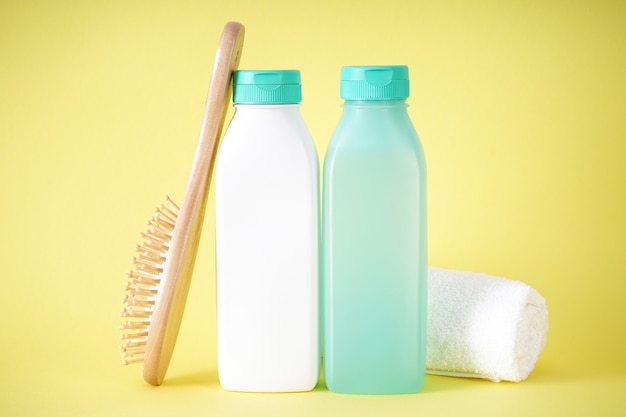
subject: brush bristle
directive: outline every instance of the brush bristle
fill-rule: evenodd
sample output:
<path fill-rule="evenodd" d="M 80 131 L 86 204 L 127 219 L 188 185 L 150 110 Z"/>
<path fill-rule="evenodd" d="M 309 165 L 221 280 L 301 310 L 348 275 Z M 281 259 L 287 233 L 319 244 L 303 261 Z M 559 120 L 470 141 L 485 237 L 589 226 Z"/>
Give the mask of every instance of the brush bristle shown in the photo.
<path fill-rule="evenodd" d="M 124 365 L 143 362 L 144 358 L 151 317 L 156 300 L 160 281 L 166 259 L 170 241 L 178 214 L 180 208 L 166 195 L 164 203 L 155 208 L 155 213 L 147 222 L 148 226 L 146 230 L 139 235 L 144 239 L 142 243 L 135 248 L 136 254 L 131 260 L 132 269 L 128 271 L 124 295 L 122 299 L 123 308 L 120 315 L 126 320 L 120 325 L 122 343 L 121 347 Z"/>

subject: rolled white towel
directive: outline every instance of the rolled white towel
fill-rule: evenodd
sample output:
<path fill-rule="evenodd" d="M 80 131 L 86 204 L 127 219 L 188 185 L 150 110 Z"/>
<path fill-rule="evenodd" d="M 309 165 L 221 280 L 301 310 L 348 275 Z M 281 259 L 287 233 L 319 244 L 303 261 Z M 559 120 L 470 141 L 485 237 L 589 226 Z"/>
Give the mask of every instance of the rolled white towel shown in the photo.
<path fill-rule="evenodd" d="M 528 285 L 521 282 L 474 272 L 448 270 L 430 267 L 428 275 L 427 373 L 441 375 L 482 378 L 498 382 L 502 380 L 518 382 L 526 379 L 534 367 L 538 357 L 545 344 L 548 328 L 548 313 L 545 300 L 538 292 Z"/>

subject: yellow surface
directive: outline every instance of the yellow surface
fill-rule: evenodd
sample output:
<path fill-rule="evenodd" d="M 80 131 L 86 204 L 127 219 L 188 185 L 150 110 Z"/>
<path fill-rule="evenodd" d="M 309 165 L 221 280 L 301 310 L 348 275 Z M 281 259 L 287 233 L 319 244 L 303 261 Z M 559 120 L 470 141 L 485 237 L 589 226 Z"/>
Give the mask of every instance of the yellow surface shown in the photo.
<path fill-rule="evenodd" d="M 0 416 L 164 415 L 275 416 L 391 415 L 396 416 L 508 415 L 618 416 L 626 414 L 626 302 L 626 32 L 626 2 L 596 0 L 566 1 L 294 1 L 0 1 L 0 178 L 2 231 L 0 258 Z M 180 337 L 165 384 L 156 388 L 142 382 L 140 367 L 121 367 L 117 344 L 118 309 L 126 270 L 145 220 L 166 192 L 180 202 L 196 142 L 215 48 L 223 24 L 230 19 L 244 23 L 248 31 L 241 68 L 297 68 L 302 70 L 304 101 L 302 109 L 322 157 L 339 114 L 338 79 L 340 65 L 394 63 L 410 65 L 412 86 L 410 114 L 421 136 L 429 168 L 429 258 L 432 265 L 485 272 L 528 282 L 547 298 L 551 326 L 548 343 L 528 381 L 516 384 L 428 376 L 423 393 L 403 396 L 351 396 L 329 393 L 322 385 L 312 393 L 265 395 L 222 392 L 216 374 L 212 199 Z"/>

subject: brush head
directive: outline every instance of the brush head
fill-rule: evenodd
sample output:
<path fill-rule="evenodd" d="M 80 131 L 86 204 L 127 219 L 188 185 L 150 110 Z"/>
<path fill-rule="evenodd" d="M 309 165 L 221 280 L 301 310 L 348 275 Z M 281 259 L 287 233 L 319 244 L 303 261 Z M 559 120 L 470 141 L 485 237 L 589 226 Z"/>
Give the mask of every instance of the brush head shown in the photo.
<path fill-rule="evenodd" d="M 157 225 L 146 234 L 149 250 L 135 258 L 139 269 L 132 270 L 129 278 L 130 286 L 137 292 L 123 302 L 129 304 L 122 313 L 134 318 L 124 323 L 122 348 L 126 363 L 144 361 L 143 377 L 149 384 L 160 385 L 164 379 L 173 351 L 182 319 L 200 238 L 213 167 L 230 96 L 232 72 L 239 66 L 244 37 L 244 27 L 236 22 L 229 22 L 224 27 L 218 45 L 200 135 L 184 197 L 179 210 L 171 210 L 171 217 L 160 216 L 161 220 L 168 223 L 174 220 L 172 227 Z M 138 286 L 136 276 L 143 275 L 143 281 Z M 167 207 L 172 201 L 167 199 Z M 150 297 L 144 298 L 149 291 Z"/>
<path fill-rule="evenodd" d="M 144 362 L 147 341 L 151 320 L 156 302 L 160 284 L 174 227 L 178 216 L 179 208 L 167 195 L 164 203 L 155 208 L 154 213 L 147 222 L 148 228 L 140 235 L 144 241 L 135 248 L 136 255 L 131 259 L 132 269 L 128 271 L 124 295 L 122 299 L 123 306 L 121 314 L 125 321 L 120 326 L 122 343 L 120 347 L 122 351 L 123 365 Z"/>

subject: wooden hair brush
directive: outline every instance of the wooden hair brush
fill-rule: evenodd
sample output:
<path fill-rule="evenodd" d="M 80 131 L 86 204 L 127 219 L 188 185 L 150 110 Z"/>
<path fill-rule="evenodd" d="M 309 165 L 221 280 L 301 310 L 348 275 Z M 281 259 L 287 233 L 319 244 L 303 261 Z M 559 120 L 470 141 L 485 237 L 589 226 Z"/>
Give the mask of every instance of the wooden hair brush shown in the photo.
<path fill-rule="evenodd" d="M 155 213 L 148 222 L 148 229 L 142 233 L 143 243 L 136 247 L 136 256 L 132 258 L 133 268 L 129 271 L 123 301 L 124 306 L 121 314 L 125 320 L 121 326 L 123 364 L 143 363 L 143 378 L 150 384 L 159 385 L 163 382 L 172 354 L 178 333 L 188 293 L 201 232 L 217 148 L 230 98 L 232 73 L 239 66 L 244 37 L 244 27 L 236 22 L 229 22 L 224 27 L 218 45 L 200 134 L 188 182 L 180 209 L 167 196 L 165 202 L 155 209 Z"/>

